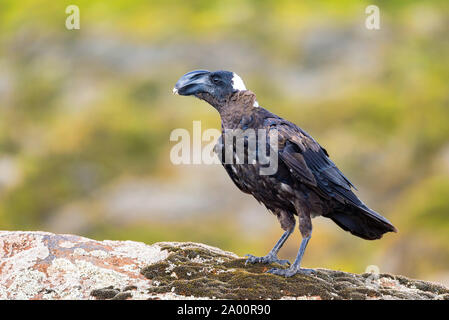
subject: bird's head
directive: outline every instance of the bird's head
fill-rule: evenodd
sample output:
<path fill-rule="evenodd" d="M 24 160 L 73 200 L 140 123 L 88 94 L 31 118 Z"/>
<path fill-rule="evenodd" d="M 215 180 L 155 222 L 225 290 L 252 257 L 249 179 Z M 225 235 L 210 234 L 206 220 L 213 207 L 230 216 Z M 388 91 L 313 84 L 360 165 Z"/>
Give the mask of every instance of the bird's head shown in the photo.
<path fill-rule="evenodd" d="M 212 72 L 205 70 L 196 70 L 187 73 L 180 78 L 175 85 L 172 93 L 186 96 L 193 95 L 212 104 L 215 108 L 217 103 L 221 103 L 226 102 L 235 92 L 247 90 L 241 78 L 233 72 L 227 71 L 216 71 Z"/>

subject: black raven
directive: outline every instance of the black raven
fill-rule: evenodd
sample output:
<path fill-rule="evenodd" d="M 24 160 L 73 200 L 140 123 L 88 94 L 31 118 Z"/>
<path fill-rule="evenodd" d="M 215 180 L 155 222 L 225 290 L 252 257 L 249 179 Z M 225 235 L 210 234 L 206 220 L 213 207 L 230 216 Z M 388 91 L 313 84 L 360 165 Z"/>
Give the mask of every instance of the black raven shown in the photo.
<path fill-rule="evenodd" d="M 296 222 L 294 216 L 298 215 L 299 229 L 303 238 L 295 261 L 288 269 L 274 268 L 267 272 L 288 277 L 300 273 L 308 274 L 314 270 L 299 267 L 312 231 L 311 217 L 322 216 L 332 219 L 338 226 L 354 235 L 368 240 L 379 239 L 385 232 L 396 232 L 396 228 L 385 218 L 365 205 L 352 191 L 353 185 L 329 158 L 327 151 L 322 147 L 306 132 L 291 122 L 287 121 L 259 106 L 254 93 L 247 90 L 241 78 L 233 72 L 225 71 L 210 72 L 206 70 L 198 70 L 187 73 L 179 79 L 172 92 L 184 96 L 192 95 L 211 104 L 221 115 L 222 134 L 216 145 L 215 150 L 228 174 L 239 189 L 246 193 L 251 194 L 278 218 L 282 228 L 285 232 L 269 253 L 263 257 L 248 256 L 247 263 L 272 263 L 289 264 L 288 260 L 278 260 L 277 253 L 293 231 Z M 235 135 L 230 143 L 225 134 L 230 130 L 245 132 L 256 129 L 258 142 L 262 131 L 267 145 L 270 141 L 269 151 L 274 151 L 270 139 L 276 139 L 277 144 L 276 159 L 276 171 L 270 174 L 261 174 L 261 168 L 266 167 L 266 163 L 261 163 L 259 155 L 249 162 L 250 151 L 245 150 L 244 161 L 238 158 L 236 147 L 238 138 L 243 139 L 245 148 L 249 148 L 248 135 Z M 225 161 L 225 153 L 228 147 L 227 140 L 231 147 L 232 161 Z M 274 129 L 277 134 L 277 139 L 270 135 Z"/>

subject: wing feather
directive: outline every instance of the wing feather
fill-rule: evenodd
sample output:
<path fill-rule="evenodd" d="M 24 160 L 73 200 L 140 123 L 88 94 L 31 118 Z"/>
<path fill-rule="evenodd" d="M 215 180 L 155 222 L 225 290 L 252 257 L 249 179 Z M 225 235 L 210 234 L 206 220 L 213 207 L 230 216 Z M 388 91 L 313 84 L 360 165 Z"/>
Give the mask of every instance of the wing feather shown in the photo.
<path fill-rule="evenodd" d="M 353 185 L 336 166 L 329 158 L 326 150 L 319 145 L 310 135 L 295 125 L 285 120 L 270 123 L 275 126 L 278 131 L 281 144 L 285 146 L 279 150 L 280 159 L 284 162 L 296 178 L 314 188 L 322 195 L 324 195 L 328 198 L 332 198 L 344 204 L 350 203 L 356 206 L 361 206 L 366 207 L 352 191 Z"/>

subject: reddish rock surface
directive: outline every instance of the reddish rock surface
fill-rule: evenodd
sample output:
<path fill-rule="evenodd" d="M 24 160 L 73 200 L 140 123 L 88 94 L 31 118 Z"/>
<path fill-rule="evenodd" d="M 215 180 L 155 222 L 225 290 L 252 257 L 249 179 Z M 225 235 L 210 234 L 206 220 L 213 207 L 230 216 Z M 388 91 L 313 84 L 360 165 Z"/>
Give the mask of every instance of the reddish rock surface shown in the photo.
<path fill-rule="evenodd" d="M 213 247 L 197 243 L 162 242 L 151 245 L 130 241 L 97 241 L 73 235 L 62 235 L 43 232 L 18 232 L 0 231 L 0 299 L 217 299 L 449 299 L 449 289 L 439 284 L 410 279 L 399 275 L 381 274 L 355 274 L 318 268 L 313 275 L 297 275 L 290 278 L 286 278 L 266 273 L 269 268 L 274 267 L 261 264 L 246 265 L 245 260 L 232 253 Z"/>
<path fill-rule="evenodd" d="M 137 292 L 151 286 L 151 280 L 145 278 L 139 271 L 145 266 L 166 258 L 167 252 L 162 250 L 158 245 L 146 245 L 142 243 L 129 241 L 97 241 L 73 235 L 61 235 L 43 232 L 14 232 L 0 231 L 0 299 L 86 299 L 95 298 L 90 295 L 92 290 L 111 286 L 121 288 L 130 286 Z"/>

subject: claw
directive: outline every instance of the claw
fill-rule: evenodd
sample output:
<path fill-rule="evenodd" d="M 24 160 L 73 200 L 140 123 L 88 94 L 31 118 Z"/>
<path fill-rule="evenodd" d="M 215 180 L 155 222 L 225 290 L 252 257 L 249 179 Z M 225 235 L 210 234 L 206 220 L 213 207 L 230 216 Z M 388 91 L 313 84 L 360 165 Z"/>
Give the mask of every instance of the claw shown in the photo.
<path fill-rule="evenodd" d="M 312 275 L 310 274 L 315 273 L 315 270 L 313 269 L 299 268 L 293 268 L 289 267 L 291 268 L 285 269 L 273 268 L 265 272 L 269 273 L 282 276 L 289 277 L 293 276 L 297 274 Z"/>
<path fill-rule="evenodd" d="M 265 263 L 263 264 L 277 263 L 281 265 L 290 265 L 289 261 L 284 259 L 282 260 L 278 259 L 275 254 L 267 254 L 266 256 L 262 257 L 257 257 L 250 254 L 249 254 L 244 255 L 248 257 L 248 258 L 245 262 L 245 266 L 248 263 L 254 264 L 255 263 Z"/>
<path fill-rule="evenodd" d="M 245 262 L 245 267 L 249 261 L 251 257 L 255 257 L 249 254 L 245 254 L 245 257 L 249 257 L 248 258 Z"/>
<path fill-rule="evenodd" d="M 291 264 L 288 260 L 284 259 L 276 261 L 278 263 L 282 265 L 286 265 L 290 266 Z"/>

